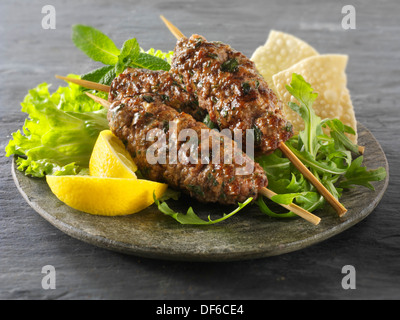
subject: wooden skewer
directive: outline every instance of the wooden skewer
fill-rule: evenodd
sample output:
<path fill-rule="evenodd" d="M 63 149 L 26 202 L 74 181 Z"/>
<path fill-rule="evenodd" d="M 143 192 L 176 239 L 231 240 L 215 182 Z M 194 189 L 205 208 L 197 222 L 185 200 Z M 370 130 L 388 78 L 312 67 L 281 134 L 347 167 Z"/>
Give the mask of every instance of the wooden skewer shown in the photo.
<path fill-rule="evenodd" d="M 97 96 L 90 93 L 88 92 L 86 92 L 84 93 L 96 102 L 102 105 L 104 108 L 109 109 L 111 104 L 110 102 Z"/>
<path fill-rule="evenodd" d="M 60 79 L 80 85 L 89 89 L 93 89 L 98 91 L 109 92 L 110 88 L 110 86 L 105 85 L 85 80 L 78 79 L 67 77 L 56 75 L 54 76 L 59 79 Z M 285 155 L 289 158 L 299 160 L 283 142 L 279 147 Z M 309 171 L 300 161 L 295 160 L 297 164 L 296 168 L 301 172 L 306 171 L 304 172 Z M 365 147 L 361 146 L 358 146 L 358 149 L 361 155 L 364 153 Z M 315 178 L 310 171 L 308 175 L 309 177 L 310 175 L 314 177 Z M 319 183 L 318 179 L 315 183 Z M 341 212 L 345 209 L 341 208 Z"/>
<path fill-rule="evenodd" d="M 304 176 L 312 183 L 316 185 L 320 184 L 318 180 L 315 177 L 303 164 L 289 148 L 283 143 L 281 143 L 280 148 L 287 157 Z M 90 89 L 100 90 L 100 91 L 109 92 L 110 87 L 105 85 L 101 85 L 101 90 L 99 88 L 97 83 L 92 82 L 73 78 L 63 77 L 58 76 L 58 78 L 83 86 Z M 338 202 L 333 200 L 334 199 L 336 200 L 322 184 L 321 185 L 320 189 L 323 190 L 324 194 L 320 193 L 333 205 L 331 206 L 336 206 Z M 87 92 L 85 93 L 95 101 L 101 104 L 104 108 L 109 108 L 110 102 Z M 346 210 L 339 202 L 340 207 L 335 207 L 336 211 L 346 212 Z M 261 193 L 268 197 L 268 193 Z M 294 208 L 289 209 L 296 213 Z M 273 196 L 269 193 L 269 199 Z M 301 209 L 300 207 L 296 206 L 296 207 Z M 314 219 L 315 215 L 312 219 Z"/>
<path fill-rule="evenodd" d="M 56 78 L 60 79 L 77 84 L 87 88 L 96 90 L 100 91 L 109 92 L 110 88 L 109 86 L 93 82 L 85 80 L 72 78 L 55 75 Z"/>
<path fill-rule="evenodd" d="M 338 212 L 339 216 L 343 216 L 347 211 L 347 209 L 328 191 L 325 187 L 311 172 L 297 157 L 286 145 L 286 144 L 282 142 L 279 144 L 279 148 L 292 163 L 303 175 L 309 182 L 315 186 L 315 187 L 326 200 L 331 204 L 334 209 Z"/>
<path fill-rule="evenodd" d="M 176 38 L 178 40 L 182 38 L 186 38 L 181 31 L 168 20 L 162 15 L 160 15 L 160 17 L 163 21 L 167 27 L 170 31 Z"/>
<path fill-rule="evenodd" d="M 321 219 L 304 209 L 294 204 L 291 204 L 287 205 L 280 205 L 283 207 L 291 211 L 297 215 L 310 222 L 315 225 L 317 225 L 320 223 Z M 108 110 L 111 104 L 109 101 L 108 101 L 94 95 L 90 93 L 86 92 L 86 96 L 87 95 L 95 101 L 99 103 L 104 107 Z M 260 191 L 261 194 L 271 199 L 276 193 L 264 187 Z"/>
<path fill-rule="evenodd" d="M 61 79 L 65 81 L 74 83 L 86 88 L 109 93 L 110 89 L 110 86 L 105 85 L 89 81 L 85 80 L 67 77 L 66 77 L 55 75 L 56 78 Z"/>
<path fill-rule="evenodd" d="M 342 216 L 348 211 L 322 184 L 309 170 L 294 154 L 282 141 L 279 146 L 279 148 L 283 153 L 294 165 L 314 186 L 320 193 L 333 207 L 337 212 L 339 216 Z M 161 19 L 163 20 L 167 27 L 171 32 L 178 40 L 185 37 L 182 32 L 169 21 L 161 15 Z"/>
<path fill-rule="evenodd" d="M 317 225 L 320 223 L 321 219 L 308 211 L 292 203 L 292 204 L 287 205 L 281 204 L 279 205 L 285 208 L 299 216 L 315 225 Z M 263 195 L 270 199 L 277 194 L 275 193 L 271 190 L 267 188 L 263 187 L 259 192 Z"/>

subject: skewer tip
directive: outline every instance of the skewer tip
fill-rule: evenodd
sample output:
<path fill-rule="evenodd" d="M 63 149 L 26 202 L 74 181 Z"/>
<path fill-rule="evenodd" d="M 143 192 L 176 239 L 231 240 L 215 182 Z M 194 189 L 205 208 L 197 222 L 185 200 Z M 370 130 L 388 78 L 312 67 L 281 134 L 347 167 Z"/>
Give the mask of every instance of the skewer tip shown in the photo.
<path fill-rule="evenodd" d="M 88 92 L 86 92 L 84 93 L 96 102 L 102 105 L 104 108 L 109 109 L 109 108 L 111 104 L 110 102 L 95 95 Z"/>
<path fill-rule="evenodd" d="M 176 38 L 178 40 L 182 38 L 185 38 L 184 34 L 175 26 L 168 20 L 162 15 L 160 15 L 160 17 L 164 23 L 170 31 Z"/>
<path fill-rule="evenodd" d="M 89 89 L 93 89 L 98 91 L 109 92 L 110 88 L 110 86 L 109 86 L 94 82 L 81 79 L 78 79 L 74 78 L 55 75 L 56 78 L 69 82 L 76 84 Z"/>
<path fill-rule="evenodd" d="M 318 225 L 322 219 L 317 216 L 293 203 L 288 205 L 281 204 L 281 206 L 291 211 L 302 218 L 311 223 L 315 225 Z M 272 197 L 276 195 L 276 193 L 269 189 L 264 187 L 260 190 L 260 194 L 261 194 L 272 200 Z"/>

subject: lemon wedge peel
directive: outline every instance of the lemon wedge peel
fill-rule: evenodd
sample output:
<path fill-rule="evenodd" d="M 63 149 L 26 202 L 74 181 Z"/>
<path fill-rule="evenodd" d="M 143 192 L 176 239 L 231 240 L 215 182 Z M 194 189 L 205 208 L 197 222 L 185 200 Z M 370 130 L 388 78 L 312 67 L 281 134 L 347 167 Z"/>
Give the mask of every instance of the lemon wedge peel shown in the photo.
<path fill-rule="evenodd" d="M 143 210 L 154 203 L 153 193 L 158 199 L 162 196 L 168 187 L 167 184 L 150 181 L 151 180 L 137 179 L 136 173 L 137 167 L 129 153 L 125 148 L 124 144 L 109 130 L 105 130 L 100 133 L 95 145 L 90 159 L 89 168 L 89 175 L 69 175 L 61 176 L 47 175 L 46 180 L 51 190 L 60 201 L 77 210 L 96 215 L 111 216 L 116 216 L 132 214 Z"/>
<path fill-rule="evenodd" d="M 103 177 L 126 178 L 131 178 L 136 179 L 137 177 L 135 173 L 137 171 L 137 167 L 128 151 L 125 148 L 121 140 L 116 137 L 110 130 L 105 130 L 100 133 L 92 152 L 89 164 L 89 171 L 91 176 Z"/>
<path fill-rule="evenodd" d="M 51 190 L 60 201 L 77 210 L 96 215 L 113 216 L 132 214 L 141 211 L 154 203 L 153 191 L 158 199 L 166 190 L 168 186 L 164 184 L 147 180 L 135 179 L 98 177 L 86 176 L 55 176 L 47 175 L 46 180 Z"/>

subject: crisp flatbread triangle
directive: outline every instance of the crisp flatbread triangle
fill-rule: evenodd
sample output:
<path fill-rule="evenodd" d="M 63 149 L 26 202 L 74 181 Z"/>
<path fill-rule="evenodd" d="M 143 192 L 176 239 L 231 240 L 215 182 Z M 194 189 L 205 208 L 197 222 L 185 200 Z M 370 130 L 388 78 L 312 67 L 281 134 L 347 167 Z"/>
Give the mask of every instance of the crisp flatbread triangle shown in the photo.
<path fill-rule="evenodd" d="M 275 91 L 274 84 L 272 78 L 273 75 L 281 71 L 286 69 L 304 59 L 313 56 L 318 55 L 318 52 L 308 44 L 302 40 L 292 35 L 274 30 L 271 30 L 265 45 L 258 47 L 252 55 L 251 59 L 255 64 L 257 69 L 263 77 L 271 89 Z"/>
<path fill-rule="evenodd" d="M 318 93 L 318 97 L 313 105 L 316 114 L 323 119 L 328 118 L 336 118 L 340 120 L 345 124 L 353 128 L 356 132 L 357 128 L 355 115 L 349 91 L 347 88 L 347 77 L 345 71 L 348 59 L 348 55 L 330 54 L 320 55 L 307 58 L 288 68 L 274 75 L 273 80 L 277 95 L 283 101 L 286 117 L 292 124 L 296 133 L 304 129 L 304 123 L 300 116 L 287 105 L 289 101 L 296 102 L 287 90 L 285 86 L 291 82 L 292 74 L 295 73 L 302 75 L 305 80 L 310 84 L 314 91 Z M 357 135 L 347 135 L 353 142 L 357 144 Z"/>

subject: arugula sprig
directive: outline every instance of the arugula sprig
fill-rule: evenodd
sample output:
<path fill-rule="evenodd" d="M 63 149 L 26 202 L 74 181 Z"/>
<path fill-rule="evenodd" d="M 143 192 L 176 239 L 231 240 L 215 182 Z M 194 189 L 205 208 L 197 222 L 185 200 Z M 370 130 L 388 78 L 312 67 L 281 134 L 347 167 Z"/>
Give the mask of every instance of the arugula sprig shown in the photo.
<path fill-rule="evenodd" d="M 358 146 L 351 142 L 346 134 L 355 134 L 353 129 L 345 125 L 338 119 L 322 119 L 316 115 L 312 106 L 318 95 L 301 75 L 293 74 L 291 83 L 285 87 L 299 103 L 289 102 L 289 107 L 300 115 L 304 121 L 304 129 L 285 143 L 292 151 L 311 171 L 318 180 L 338 199 L 342 196 L 343 189 L 359 185 L 375 190 L 370 181 L 382 181 L 386 176 L 386 171 L 383 167 L 373 170 L 368 170 L 362 166 L 363 157 L 359 155 Z M 280 150 L 276 150 L 273 154 L 256 158 L 257 162 L 263 167 L 269 180 L 269 188 L 279 194 L 271 199 L 280 204 L 288 204 L 293 202 L 311 212 L 324 206 L 325 200 L 292 164 L 284 156 Z M 261 197 L 256 201 L 261 211 L 272 217 L 291 217 L 295 216 L 292 212 L 278 213 L 269 208 Z M 323 128 L 330 130 L 329 136 L 323 132 Z"/>
<path fill-rule="evenodd" d="M 210 215 L 208 216 L 208 220 L 204 220 L 199 217 L 194 211 L 192 207 L 189 207 L 186 214 L 181 213 L 177 212 L 170 208 L 166 202 L 156 198 L 155 194 L 153 192 L 153 196 L 155 203 L 160 211 L 166 215 L 171 217 L 177 221 L 181 224 L 192 225 L 209 225 L 218 223 L 223 221 L 231 217 L 238 212 L 248 205 L 254 199 L 250 197 L 246 201 L 242 203 L 238 203 L 238 207 L 229 214 L 225 214 L 220 218 L 212 220 Z"/>
<path fill-rule="evenodd" d="M 120 50 L 109 37 L 100 31 L 92 27 L 79 24 L 72 27 L 72 40 L 76 47 L 83 51 L 88 57 L 97 62 L 101 62 L 105 65 L 86 74 L 82 75 L 82 79 L 108 85 L 110 85 L 113 79 L 128 67 L 137 68 L 142 68 L 152 70 L 163 70 L 168 71 L 170 68 L 169 60 L 173 52 L 164 53 L 159 50 L 150 49 L 146 53 L 141 49 L 136 38 L 125 41 Z"/>

